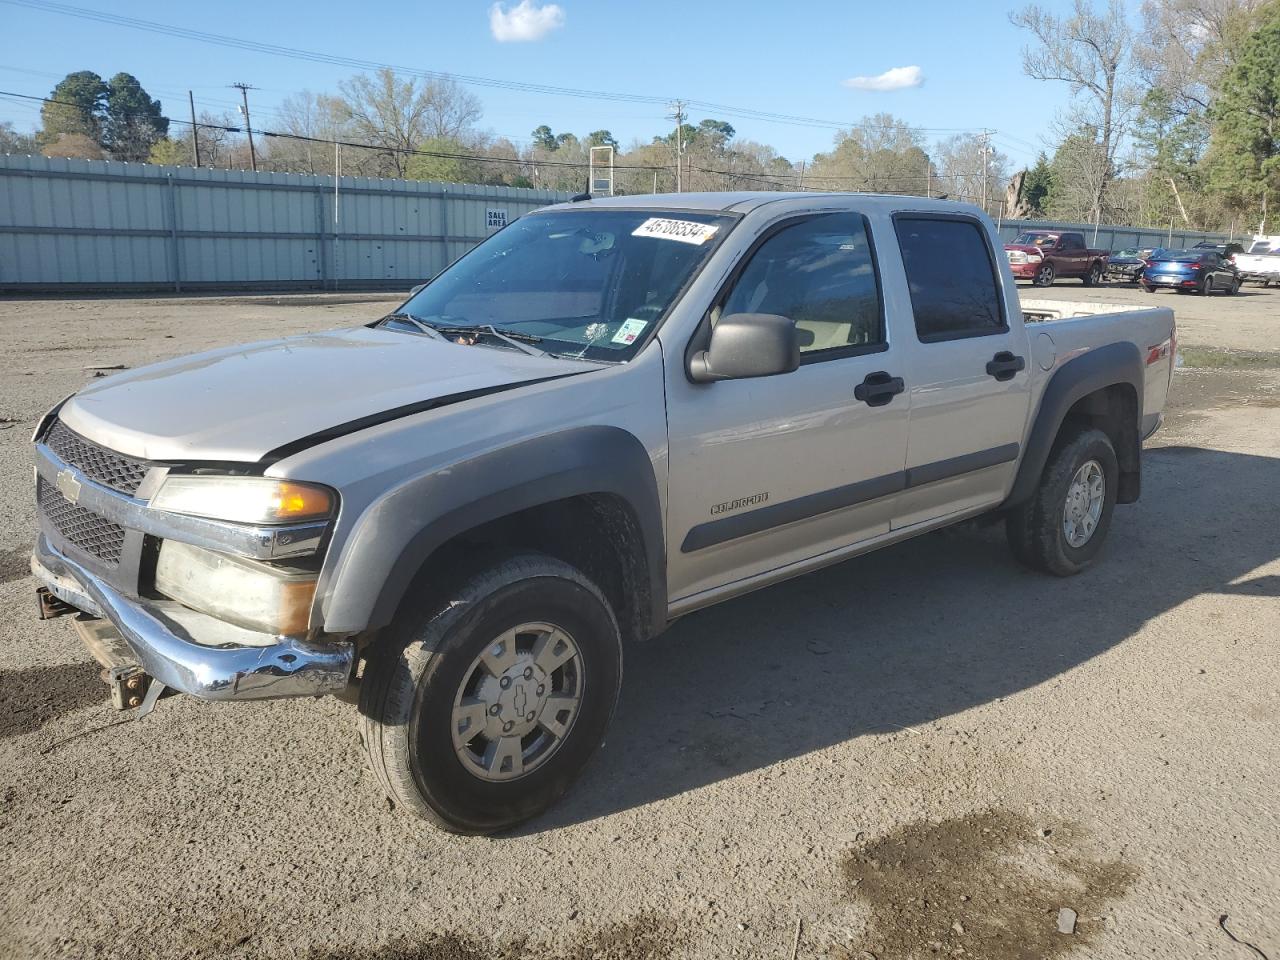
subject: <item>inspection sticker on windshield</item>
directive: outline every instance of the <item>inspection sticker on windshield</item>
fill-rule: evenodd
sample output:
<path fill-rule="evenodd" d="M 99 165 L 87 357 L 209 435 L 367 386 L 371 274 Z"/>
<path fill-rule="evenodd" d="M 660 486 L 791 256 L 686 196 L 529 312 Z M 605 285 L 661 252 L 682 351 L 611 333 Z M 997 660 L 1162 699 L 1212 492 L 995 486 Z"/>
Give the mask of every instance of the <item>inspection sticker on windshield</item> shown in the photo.
<path fill-rule="evenodd" d="M 627 318 L 621 325 L 611 338 L 611 342 L 624 345 L 632 345 L 648 324 L 648 321 L 631 318 Z"/>
<path fill-rule="evenodd" d="M 717 232 L 718 226 L 689 221 L 660 218 L 650 218 L 633 231 L 632 236 L 658 238 L 699 245 L 711 239 Z"/>

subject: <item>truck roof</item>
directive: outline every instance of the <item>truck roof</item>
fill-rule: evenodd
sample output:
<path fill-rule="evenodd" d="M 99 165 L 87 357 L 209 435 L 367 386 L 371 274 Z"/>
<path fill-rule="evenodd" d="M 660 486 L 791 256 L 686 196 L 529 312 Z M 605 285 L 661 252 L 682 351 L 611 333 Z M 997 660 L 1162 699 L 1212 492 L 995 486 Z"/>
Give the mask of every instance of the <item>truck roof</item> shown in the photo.
<path fill-rule="evenodd" d="M 921 210 L 982 212 L 974 205 L 953 200 L 941 200 L 909 195 L 816 191 L 810 192 L 740 191 L 736 192 L 703 192 L 648 194 L 594 198 L 590 200 L 557 204 L 543 209 L 550 210 L 602 208 L 681 210 L 710 213 L 746 213 L 768 204 L 788 202 L 807 207 L 817 202 L 866 210 L 894 211 L 906 208 Z"/>

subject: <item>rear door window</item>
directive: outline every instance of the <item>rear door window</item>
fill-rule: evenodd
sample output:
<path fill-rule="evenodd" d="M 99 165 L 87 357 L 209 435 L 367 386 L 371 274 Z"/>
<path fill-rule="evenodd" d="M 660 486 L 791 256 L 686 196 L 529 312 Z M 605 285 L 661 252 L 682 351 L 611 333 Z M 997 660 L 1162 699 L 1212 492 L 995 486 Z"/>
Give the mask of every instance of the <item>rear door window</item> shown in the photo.
<path fill-rule="evenodd" d="M 905 215 L 893 218 L 906 274 L 918 338 L 924 343 L 1005 333 L 1008 329 L 1003 301 L 997 281 L 997 270 L 986 234 L 978 223 L 970 219 Z"/>

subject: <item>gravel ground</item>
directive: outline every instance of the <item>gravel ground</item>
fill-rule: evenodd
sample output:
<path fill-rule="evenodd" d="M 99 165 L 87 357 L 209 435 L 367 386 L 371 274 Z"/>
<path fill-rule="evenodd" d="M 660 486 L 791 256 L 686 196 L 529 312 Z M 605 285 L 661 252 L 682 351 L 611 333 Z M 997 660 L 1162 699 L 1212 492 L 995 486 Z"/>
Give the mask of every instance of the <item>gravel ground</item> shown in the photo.
<path fill-rule="evenodd" d="M 499 839 L 454 839 L 390 810 L 363 763 L 351 707 L 334 699 L 224 705 L 169 698 L 146 721 L 118 723 L 69 621 L 36 622 L 26 561 L 33 531 L 28 434 L 37 415 L 91 376 L 86 366 L 141 363 L 218 344 L 359 322 L 394 302 L 382 296 L 0 301 L 0 419 L 0 502 L 0 929 L 0 955 L 20 957 L 586 958 L 697 957 L 1127 957 L 1257 959 L 1220 927 L 1280 959 L 1280 520 L 1280 354 L 1273 352 L 1280 290 L 1210 300 L 1064 285 L 1026 295 L 1165 304 L 1178 310 L 1181 346 L 1198 361 L 1177 371 L 1170 422 L 1149 449 L 1142 502 L 1118 509 L 1103 563 L 1071 581 L 1034 575 L 1012 562 L 998 529 L 977 527 L 928 536 L 685 618 L 659 639 L 630 650 L 622 702 L 606 749 L 564 803 L 522 832 Z M 1060 908 L 1076 912 L 1073 933 L 1057 933 Z"/>

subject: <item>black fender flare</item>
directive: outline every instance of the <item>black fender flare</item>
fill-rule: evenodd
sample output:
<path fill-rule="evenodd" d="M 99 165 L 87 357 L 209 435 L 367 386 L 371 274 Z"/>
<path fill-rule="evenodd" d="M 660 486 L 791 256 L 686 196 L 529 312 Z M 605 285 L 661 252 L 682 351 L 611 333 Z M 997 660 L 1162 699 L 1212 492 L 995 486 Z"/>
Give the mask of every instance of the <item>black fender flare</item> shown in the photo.
<path fill-rule="evenodd" d="M 1142 422 L 1145 370 L 1141 350 L 1132 342 L 1116 342 L 1092 350 L 1068 361 L 1055 371 L 1045 389 L 1029 433 L 1023 457 L 1011 492 L 1003 505 L 1009 507 L 1024 503 L 1034 494 L 1057 436 L 1069 410 L 1082 397 L 1117 384 L 1130 385 L 1134 390 L 1137 407 L 1133 435 L 1139 447 L 1141 442 L 1139 426 Z M 1122 502 L 1136 499 L 1139 457 L 1138 449 L 1117 452 L 1122 463 L 1133 463 L 1132 495 Z"/>
<path fill-rule="evenodd" d="M 644 563 L 649 582 L 647 618 L 650 633 L 663 629 L 667 616 L 664 526 L 654 467 L 644 445 L 631 433 L 620 428 L 600 425 L 578 427 L 521 441 L 413 479 L 391 491 L 366 509 L 346 543 L 322 608 L 325 631 L 345 634 L 389 625 L 416 574 L 436 550 L 459 535 L 522 510 L 577 496 L 607 494 L 621 499 L 634 514 L 643 543 Z"/>

